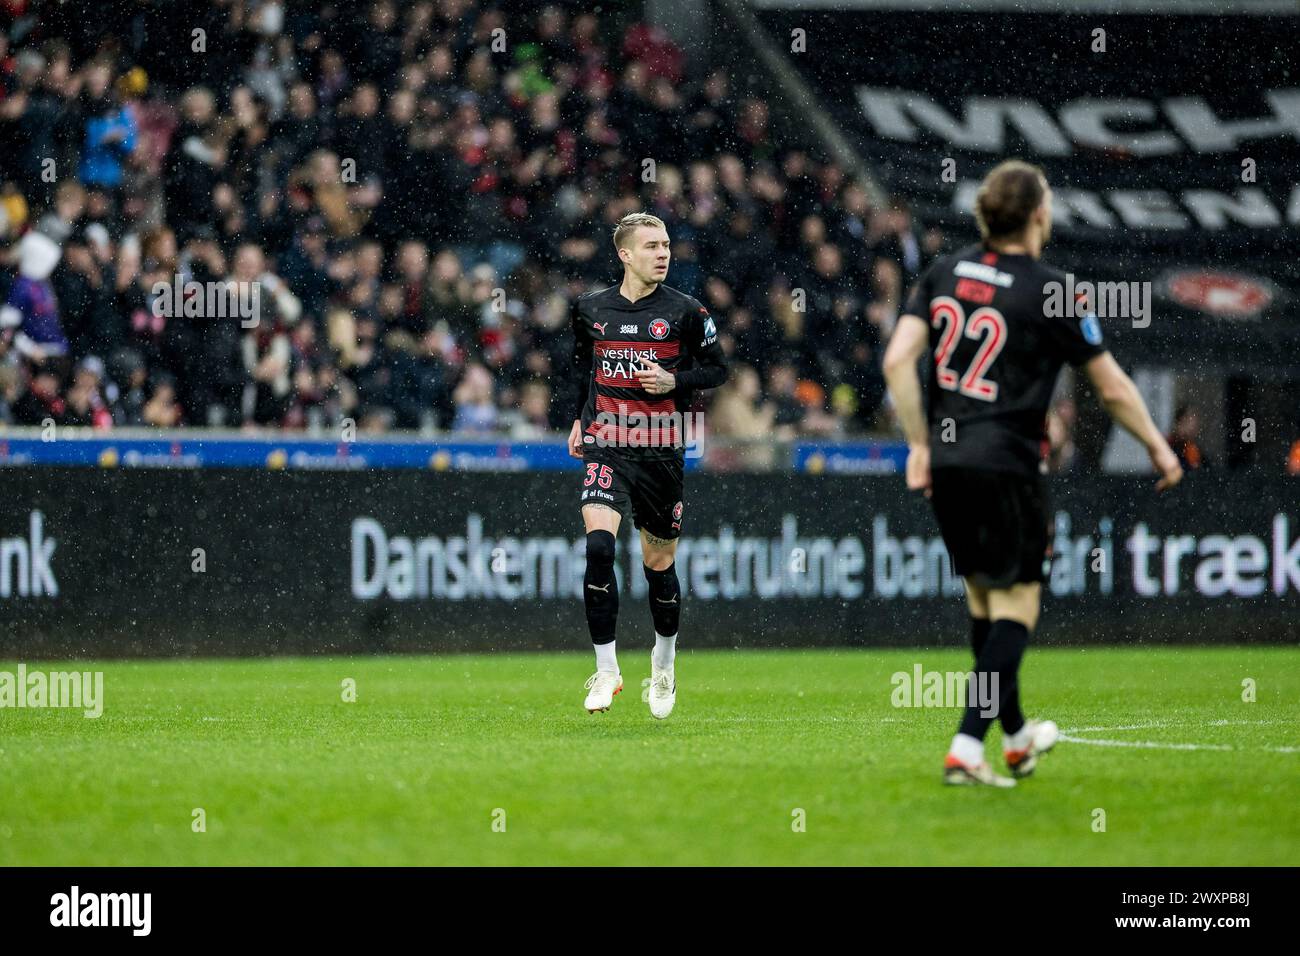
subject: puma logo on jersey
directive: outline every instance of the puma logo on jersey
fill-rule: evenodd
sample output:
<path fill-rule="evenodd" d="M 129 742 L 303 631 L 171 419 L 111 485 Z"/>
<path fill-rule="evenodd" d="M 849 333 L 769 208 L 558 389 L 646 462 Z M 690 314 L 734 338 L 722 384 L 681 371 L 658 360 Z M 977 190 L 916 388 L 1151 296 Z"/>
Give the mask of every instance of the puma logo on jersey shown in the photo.
<path fill-rule="evenodd" d="M 602 334 L 606 334 L 606 327 L 608 323 L 600 323 L 592 322 L 593 327 Z"/>
<path fill-rule="evenodd" d="M 608 593 L 609 585 L 602 586 L 598 586 L 587 584 L 587 588 L 593 590 Z"/>

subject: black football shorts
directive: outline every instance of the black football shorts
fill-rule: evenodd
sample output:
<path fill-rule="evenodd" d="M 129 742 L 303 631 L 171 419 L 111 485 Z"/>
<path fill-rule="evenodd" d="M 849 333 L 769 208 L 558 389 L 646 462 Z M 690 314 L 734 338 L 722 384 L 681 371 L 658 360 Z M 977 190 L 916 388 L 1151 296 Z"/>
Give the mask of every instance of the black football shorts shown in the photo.
<path fill-rule="evenodd" d="M 675 539 L 680 536 L 683 510 L 683 461 L 680 457 L 667 459 L 634 459 L 614 454 L 589 451 L 585 454 L 580 505 L 600 504 L 615 508 L 626 520 L 630 515 L 636 528 L 663 539 Z"/>
<path fill-rule="evenodd" d="M 931 502 L 955 573 L 978 587 L 1000 589 L 1019 584 L 1045 581 L 1050 564 L 1050 537 L 1047 495 L 1043 479 L 981 469 L 954 467 L 933 468 Z"/>

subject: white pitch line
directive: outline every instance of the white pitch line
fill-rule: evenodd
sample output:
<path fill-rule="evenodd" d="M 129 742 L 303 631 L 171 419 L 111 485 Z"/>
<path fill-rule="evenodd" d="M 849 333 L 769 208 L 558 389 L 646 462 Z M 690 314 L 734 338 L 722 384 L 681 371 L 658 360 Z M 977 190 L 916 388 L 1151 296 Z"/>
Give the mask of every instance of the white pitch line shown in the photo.
<path fill-rule="evenodd" d="M 1222 745 L 1183 743 L 1165 743 L 1142 741 L 1123 741 L 1103 739 L 1077 737 L 1062 733 L 1060 739 L 1068 742 L 1099 746 L 1178 750 L 1206 750 L 1231 751 L 1235 749 L 1230 745 Z"/>
<path fill-rule="evenodd" d="M 1061 731 L 1061 735 L 1096 732 L 1110 732 L 1158 728 L 1166 726 L 1165 724 L 1155 723 L 1146 723 L 1118 726 L 1100 726 L 1076 728 L 1072 728 Z"/>
<path fill-rule="evenodd" d="M 1217 751 L 1256 750 L 1278 753 L 1300 753 L 1300 746 L 1273 746 L 1237 747 L 1226 744 L 1178 743 L 1117 740 L 1081 737 L 1076 734 L 1096 732 L 1116 732 L 1132 730 L 1162 728 L 1170 725 L 1155 722 L 1120 726 L 1073 728 L 1061 732 L 1060 739 L 1068 742 L 1096 746 L 1101 746 L 1188 751 Z M 1249 725 L 1275 723 L 1271 721 L 1234 721 L 1238 725 Z M 1229 725 L 1227 721 L 1214 722 L 1216 726 Z"/>

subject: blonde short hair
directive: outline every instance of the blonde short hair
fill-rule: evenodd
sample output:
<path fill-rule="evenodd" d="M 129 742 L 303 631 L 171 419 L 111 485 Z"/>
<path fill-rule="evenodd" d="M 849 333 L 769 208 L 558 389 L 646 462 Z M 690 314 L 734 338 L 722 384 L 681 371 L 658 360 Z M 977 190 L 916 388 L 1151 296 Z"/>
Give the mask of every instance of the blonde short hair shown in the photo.
<path fill-rule="evenodd" d="M 666 229 L 665 223 L 659 217 L 646 213 L 631 213 L 620 219 L 614 230 L 613 239 L 616 248 L 624 248 L 629 246 L 633 235 L 636 229 L 643 226 Z"/>

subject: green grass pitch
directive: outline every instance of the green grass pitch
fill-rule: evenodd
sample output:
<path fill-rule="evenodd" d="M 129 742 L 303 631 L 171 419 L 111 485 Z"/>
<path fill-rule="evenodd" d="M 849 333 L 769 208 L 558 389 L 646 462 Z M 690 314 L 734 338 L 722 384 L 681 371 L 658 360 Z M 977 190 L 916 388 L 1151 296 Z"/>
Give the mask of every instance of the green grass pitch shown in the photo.
<path fill-rule="evenodd" d="M 7 865 L 876 864 L 897 865 L 1294 865 L 1300 840 L 1300 649 L 1263 647 L 1031 649 L 1023 669 L 1025 710 L 1111 746 L 1064 741 L 1013 791 L 942 787 L 941 758 L 959 715 L 955 709 L 892 707 L 892 674 L 914 668 L 963 670 L 970 662 L 960 650 L 681 652 L 677 710 L 667 722 L 654 721 L 639 696 L 649 649 L 622 648 L 625 689 L 607 714 L 588 715 L 581 707 L 589 654 L 109 662 L 66 666 L 104 671 L 104 714 L 95 720 L 67 710 L 0 709 L 0 864 Z M 341 699 L 344 678 L 356 680 L 356 702 Z M 1256 681 L 1256 702 L 1241 700 L 1245 678 Z M 989 737 L 989 755 L 1000 760 L 997 728 Z M 206 832 L 194 832 L 194 809 L 205 813 Z"/>

